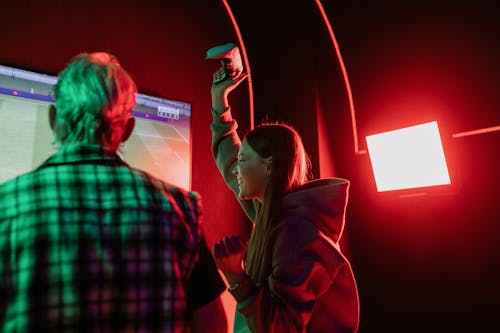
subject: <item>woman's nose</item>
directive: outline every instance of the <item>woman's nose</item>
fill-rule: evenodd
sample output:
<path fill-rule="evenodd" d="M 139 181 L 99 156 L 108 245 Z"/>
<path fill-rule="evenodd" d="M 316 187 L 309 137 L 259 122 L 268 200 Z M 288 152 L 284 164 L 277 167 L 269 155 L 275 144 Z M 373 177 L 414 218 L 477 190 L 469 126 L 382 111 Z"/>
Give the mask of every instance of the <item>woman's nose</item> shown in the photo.
<path fill-rule="evenodd" d="M 232 172 L 234 176 L 238 176 L 239 172 L 238 173 L 238 168 L 237 163 L 233 168 Z"/>

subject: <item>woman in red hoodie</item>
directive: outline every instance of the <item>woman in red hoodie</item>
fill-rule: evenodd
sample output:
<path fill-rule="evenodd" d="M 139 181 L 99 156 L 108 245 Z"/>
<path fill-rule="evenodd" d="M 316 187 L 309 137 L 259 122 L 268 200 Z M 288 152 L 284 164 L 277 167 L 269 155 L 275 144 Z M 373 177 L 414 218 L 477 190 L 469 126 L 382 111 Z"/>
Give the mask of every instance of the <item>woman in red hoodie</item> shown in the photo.
<path fill-rule="evenodd" d="M 343 179 L 335 178 L 308 181 L 309 162 L 299 135 L 291 126 L 274 123 L 262 124 L 250 131 L 241 142 L 236 130 L 238 123 L 232 118 L 227 95 L 246 78 L 245 74 L 219 82 L 224 69 L 220 68 L 214 75 L 214 82 L 211 87 L 213 120 L 211 127 L 213 136 L 212 145 L 214 158 L 227 184 L 235 194 L 248 217 L 254 222 L 254 228 L 247 246 L 238 236 L 227 237 L 216 243 L 213 250 L 218 266 L 224 273 L 230 286 L 229 290 L 237 302 L 237 311 L 242 314 L 251 332 L 319 332 L 357 332 L 359 318 L 359 303 L 356 285 L 350 264 L 339 248 L 339 241 L 343 229 L 349 182 Z"/>

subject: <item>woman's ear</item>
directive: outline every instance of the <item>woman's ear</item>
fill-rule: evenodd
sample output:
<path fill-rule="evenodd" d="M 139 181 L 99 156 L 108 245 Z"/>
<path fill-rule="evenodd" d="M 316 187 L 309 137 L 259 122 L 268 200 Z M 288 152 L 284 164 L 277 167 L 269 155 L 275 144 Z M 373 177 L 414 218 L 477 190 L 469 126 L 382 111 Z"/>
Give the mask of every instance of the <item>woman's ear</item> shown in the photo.
<path fill-rule="evenodd" d="M 269 176 L 271 175 L 272 169 L 272 156 L 268 157 L 269 158 L 264 159 L 264 163 L 266 167 L 266 175 Z"/>

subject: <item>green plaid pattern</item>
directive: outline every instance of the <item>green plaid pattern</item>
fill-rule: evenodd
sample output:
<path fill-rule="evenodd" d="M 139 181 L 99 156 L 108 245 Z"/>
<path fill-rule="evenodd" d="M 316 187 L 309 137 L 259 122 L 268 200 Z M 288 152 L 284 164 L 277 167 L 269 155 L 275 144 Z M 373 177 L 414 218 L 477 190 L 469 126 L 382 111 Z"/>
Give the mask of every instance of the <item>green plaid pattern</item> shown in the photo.
<path fill-rule="evenodd" d="M 198 249 L 202 241 L 199 220 L 201 214 L 199 196 L 194 192 L 188 192 L 169 185 L 127 165 L 117 155 L 97 146 L 71 146 L 62 149 L 34 171 L 0 185 L 0 332 L 184 332 L 186 324 L 186 285 L 197 258 Z"/>

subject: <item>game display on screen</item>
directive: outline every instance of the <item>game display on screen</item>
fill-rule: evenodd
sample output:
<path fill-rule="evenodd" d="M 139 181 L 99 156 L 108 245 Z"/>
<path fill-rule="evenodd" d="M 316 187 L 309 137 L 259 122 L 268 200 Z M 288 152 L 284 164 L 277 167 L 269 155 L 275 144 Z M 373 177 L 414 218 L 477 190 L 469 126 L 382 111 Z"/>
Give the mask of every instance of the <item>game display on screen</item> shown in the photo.
<path fill-rule="evenodd" d="M 48 107 L 53 103 L 52 88 L 57 81 L 57 77 L 0 65 L 0 183 L 32 170 L 57 151 L 53 143 L 53 135 L 48 122 Z M 119 152 L 125 161 L 132 166 L 144 170 L 161 179 L 186 189 L 191 188 L 191 139 L 190 130 L 191 104 L 137 93 L 136 100 L 137 104 L 133 111 L 133 115 L 136 119 L 136 126 L 130 139 L 121 147 Z"/>

